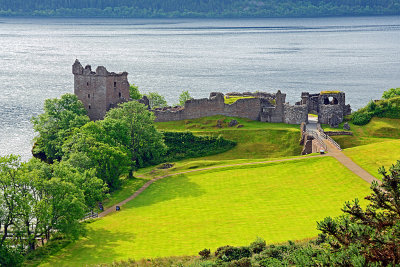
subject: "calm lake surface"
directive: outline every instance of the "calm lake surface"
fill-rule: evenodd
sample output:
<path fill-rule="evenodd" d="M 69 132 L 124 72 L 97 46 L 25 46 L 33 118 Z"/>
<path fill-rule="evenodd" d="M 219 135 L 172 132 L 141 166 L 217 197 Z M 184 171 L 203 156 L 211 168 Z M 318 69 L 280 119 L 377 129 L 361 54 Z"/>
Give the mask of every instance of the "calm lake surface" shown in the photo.
<path fill-rule="evenodd" d="M 353 110 L 363 106 L 370 100 L 380 98 L 383 90 L 393 87 L 400 87 L 400 17 L 349 17 L 345 18 L 269 19 L 225 19 L 221 20 L 203 19 L 181 19 L 161 20 L 139 19 L 30 19 L 0 18 L 0 155 L 20 154 L 24 160 L 30 159 L 33 133 L 30 117 L 41 114 L 44 100 L 73 92 L 73 78 L 71 66 L 77 57 L 83 65 L 91 64 L 94 69 L 98 65 L 105 65 L 109 71 L 128 71 L 129 82 L 137 84 L 142 92 L 156 91 L 165 96 L 169 104 L 177 103 L 179 94 L 186 89 L 196 98 L 207 97 L 211 91 L 227 92 L 260 91 L 275 92 L 279 89 L 287 94 L 287 101 L 293 103 L 299 100 L 302 91 L 318 92 L 322 90 L 341 90 L 346 92 L 347 100 L 352 106 Z"/>

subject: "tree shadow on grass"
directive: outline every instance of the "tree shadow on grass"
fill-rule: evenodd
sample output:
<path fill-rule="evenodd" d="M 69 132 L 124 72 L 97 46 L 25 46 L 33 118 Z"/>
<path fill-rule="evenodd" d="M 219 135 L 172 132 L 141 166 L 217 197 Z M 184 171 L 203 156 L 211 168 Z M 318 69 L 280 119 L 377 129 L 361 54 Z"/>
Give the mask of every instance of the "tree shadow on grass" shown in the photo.
<path fill-rule="evenodd" d="M 118 258 L 126 255 L 126 253 L 119 253 L 118 248 L 120 242 L 130 242 L 134 244 L 135 236 L 132 232 L 119 231 L 118 229 L 112 230 L 98 229 L 88 229 L 87 235 L 76 242 L 69 245 L 58 255 L 49 262 L 51 266 L 85 266 L 93 264 L 110 263 Z M 132 246 L 132 250 L 134 250 L 134 246 Z"/>
<path fill-rule="evenodd" d="M 202 196 L 206 191 L 200 187 L 197 183 L 193 182 L 184 174 L 174 176 L 165 178 L 152 184 L 135 199 L 127 203 L 126 208 L 137 207 L 142 207 L 152 205 L 161 202 L 172 200 L 178 198 L 188 198 Z"/>

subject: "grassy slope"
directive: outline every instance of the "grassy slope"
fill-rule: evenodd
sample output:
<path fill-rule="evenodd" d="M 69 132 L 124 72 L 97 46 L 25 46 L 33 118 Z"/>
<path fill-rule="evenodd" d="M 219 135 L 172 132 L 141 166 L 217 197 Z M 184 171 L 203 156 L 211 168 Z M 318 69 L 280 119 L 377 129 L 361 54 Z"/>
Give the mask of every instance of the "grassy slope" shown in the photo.
<path fill-rule="evenodd" d="M 377 143 L 351 148 L 344 150 L 344 153 L 348 156 L 355 162 L 374 176 L 379 179 L 381 178 L 378 172 L 379 167 L 383 166 L 387 169 L 398 160 L 400 160 L 400 140 L 386 140 L 386 142 Z"/>
<path fill-rule="evenodd" d="M 222 169 L 166 178 L 152 185 L 137 198 L 123 207 L 121 212 L 89 224 L 87 237 L 69 246 L 53 257 L 47 265 L 82 266 L 86 264 L 106 263 L 117 260 L 131 258 L 135 259 L 174 255 L 193 255 L 205 247 L 213 249 L 222 245 L 246 245 L 259 236 L 265 238 L 268 243 L 285 241 L 289 239 L 301 239 L 317 235 L 316 222 L 327 216 L 339 215 L 343 202 L 357 197 L 361 198 L 367 194 L 369 185 L 351 173 L 331 157 L 318 158 L 297 160 L 292 161 Z"/>
<path fill-rule="evenodd" d="M 290 125 L 282 123 L 266 123 L 245 119 L 221 116 L 215 116 L 190 120 L 166 122 L 161 122 L 156 124 L 158 129 L 169 131 L 191 131 L 195 134 L 202 135 L 211 135 L 216 136 L 221 135 L 225 138 L 237 142 L 237 146 L 231 150 L 224 153 L 202 158 L 205 159 L 217 160 L 234 159 L 251 159 L 272 158 L 299 155 L 302 149 L 299 144 L 300 132 L 298 125 Z M 235 118 L 243 127 L 242 128 L 228 127 L 228 123 Z M 219 119 L 222 123 L 222 128 L 215 127 Z"/>
<path fill-rule="evenodd" d="M 396 139 L 400 138 L 400 119 L 380 118 L 374 117 L 371 122 L 364 126 L 359 126 L 349 123 L 354 136 L 334 136 L 333 139 L 339 143 L 342 148 L 347 148 L 364 145 L 376 143 L 383 142 L 387 141 L 391 139 Z M 337 128 L 330 128 L 325 125 L 323 127 L 325 131 L 334 131 L 339 129 L 343 129 L 343 123 Z"/>

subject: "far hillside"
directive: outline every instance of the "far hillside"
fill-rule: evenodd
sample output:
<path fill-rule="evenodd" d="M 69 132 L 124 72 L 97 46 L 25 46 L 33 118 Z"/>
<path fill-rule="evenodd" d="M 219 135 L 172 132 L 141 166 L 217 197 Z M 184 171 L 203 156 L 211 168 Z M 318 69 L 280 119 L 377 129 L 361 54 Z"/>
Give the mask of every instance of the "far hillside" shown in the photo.
<path fill-rule="evenodd" d="M 353 0 L 349 1 L 343 0 L 309 0 L 305 1 L 295 0 L 260 0 L 256 1 L 236 0 L 222 0 L 218 1 L 206 0 L 202 1 L 188 0 L 155 0 L 151 1 L 137 0 L 71 0 L 67 1 L 61 0 L 44 0 L 40 1 L 34 0 L 0 0 L 0 15 L 7 16 L 39 16 L 62 17 L 128 17 L 132 18 L 165 17 L 301 17 L 324 16 L 363 15 L 396 15 L 400 14 L 400 0 L 369 0 L 357 1 Z"/>

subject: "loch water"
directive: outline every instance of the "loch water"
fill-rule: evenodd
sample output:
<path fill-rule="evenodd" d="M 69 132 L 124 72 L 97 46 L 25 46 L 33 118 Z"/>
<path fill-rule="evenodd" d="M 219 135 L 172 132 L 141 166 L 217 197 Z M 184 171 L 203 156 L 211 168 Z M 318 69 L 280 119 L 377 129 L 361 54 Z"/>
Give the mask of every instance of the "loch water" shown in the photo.
<path fill-rule="evenodd" d="M 41 113 L 45 98 L 58 97 L 67 92 L 73 92 L 73 78 L 71 66 L 77 57 L 83 65 L 90 63 L 94 69 L 97 65 L 105 65 L 110 72 L 127 71 L 129 81 L 138 85 L 142 92 L 156 91 L 165 96 L 170 105 L 177 103 L 179 94 L 188 89 L 194 98 L 204 98 L 214 91 L 224 92 L 263 91 L 275 92 L 279 89 L 287 94 L 287 101 L 293 103 L 299 100 L 302 91 L 317 92 L 324 90 L 341 90 L 346 92 L 346 101 L 355 109 L 362 107 L 370 100 L 380 98 L 383 90 L 393 87 L 400 87 L 400 16 L 381 17 L 307 18 L 297 19 L 71 19 L 7 18 L 0 18 L 0 155 L 19 154 L 25 160 L 30 158 L 33 133 L 30 118 Z"/>

